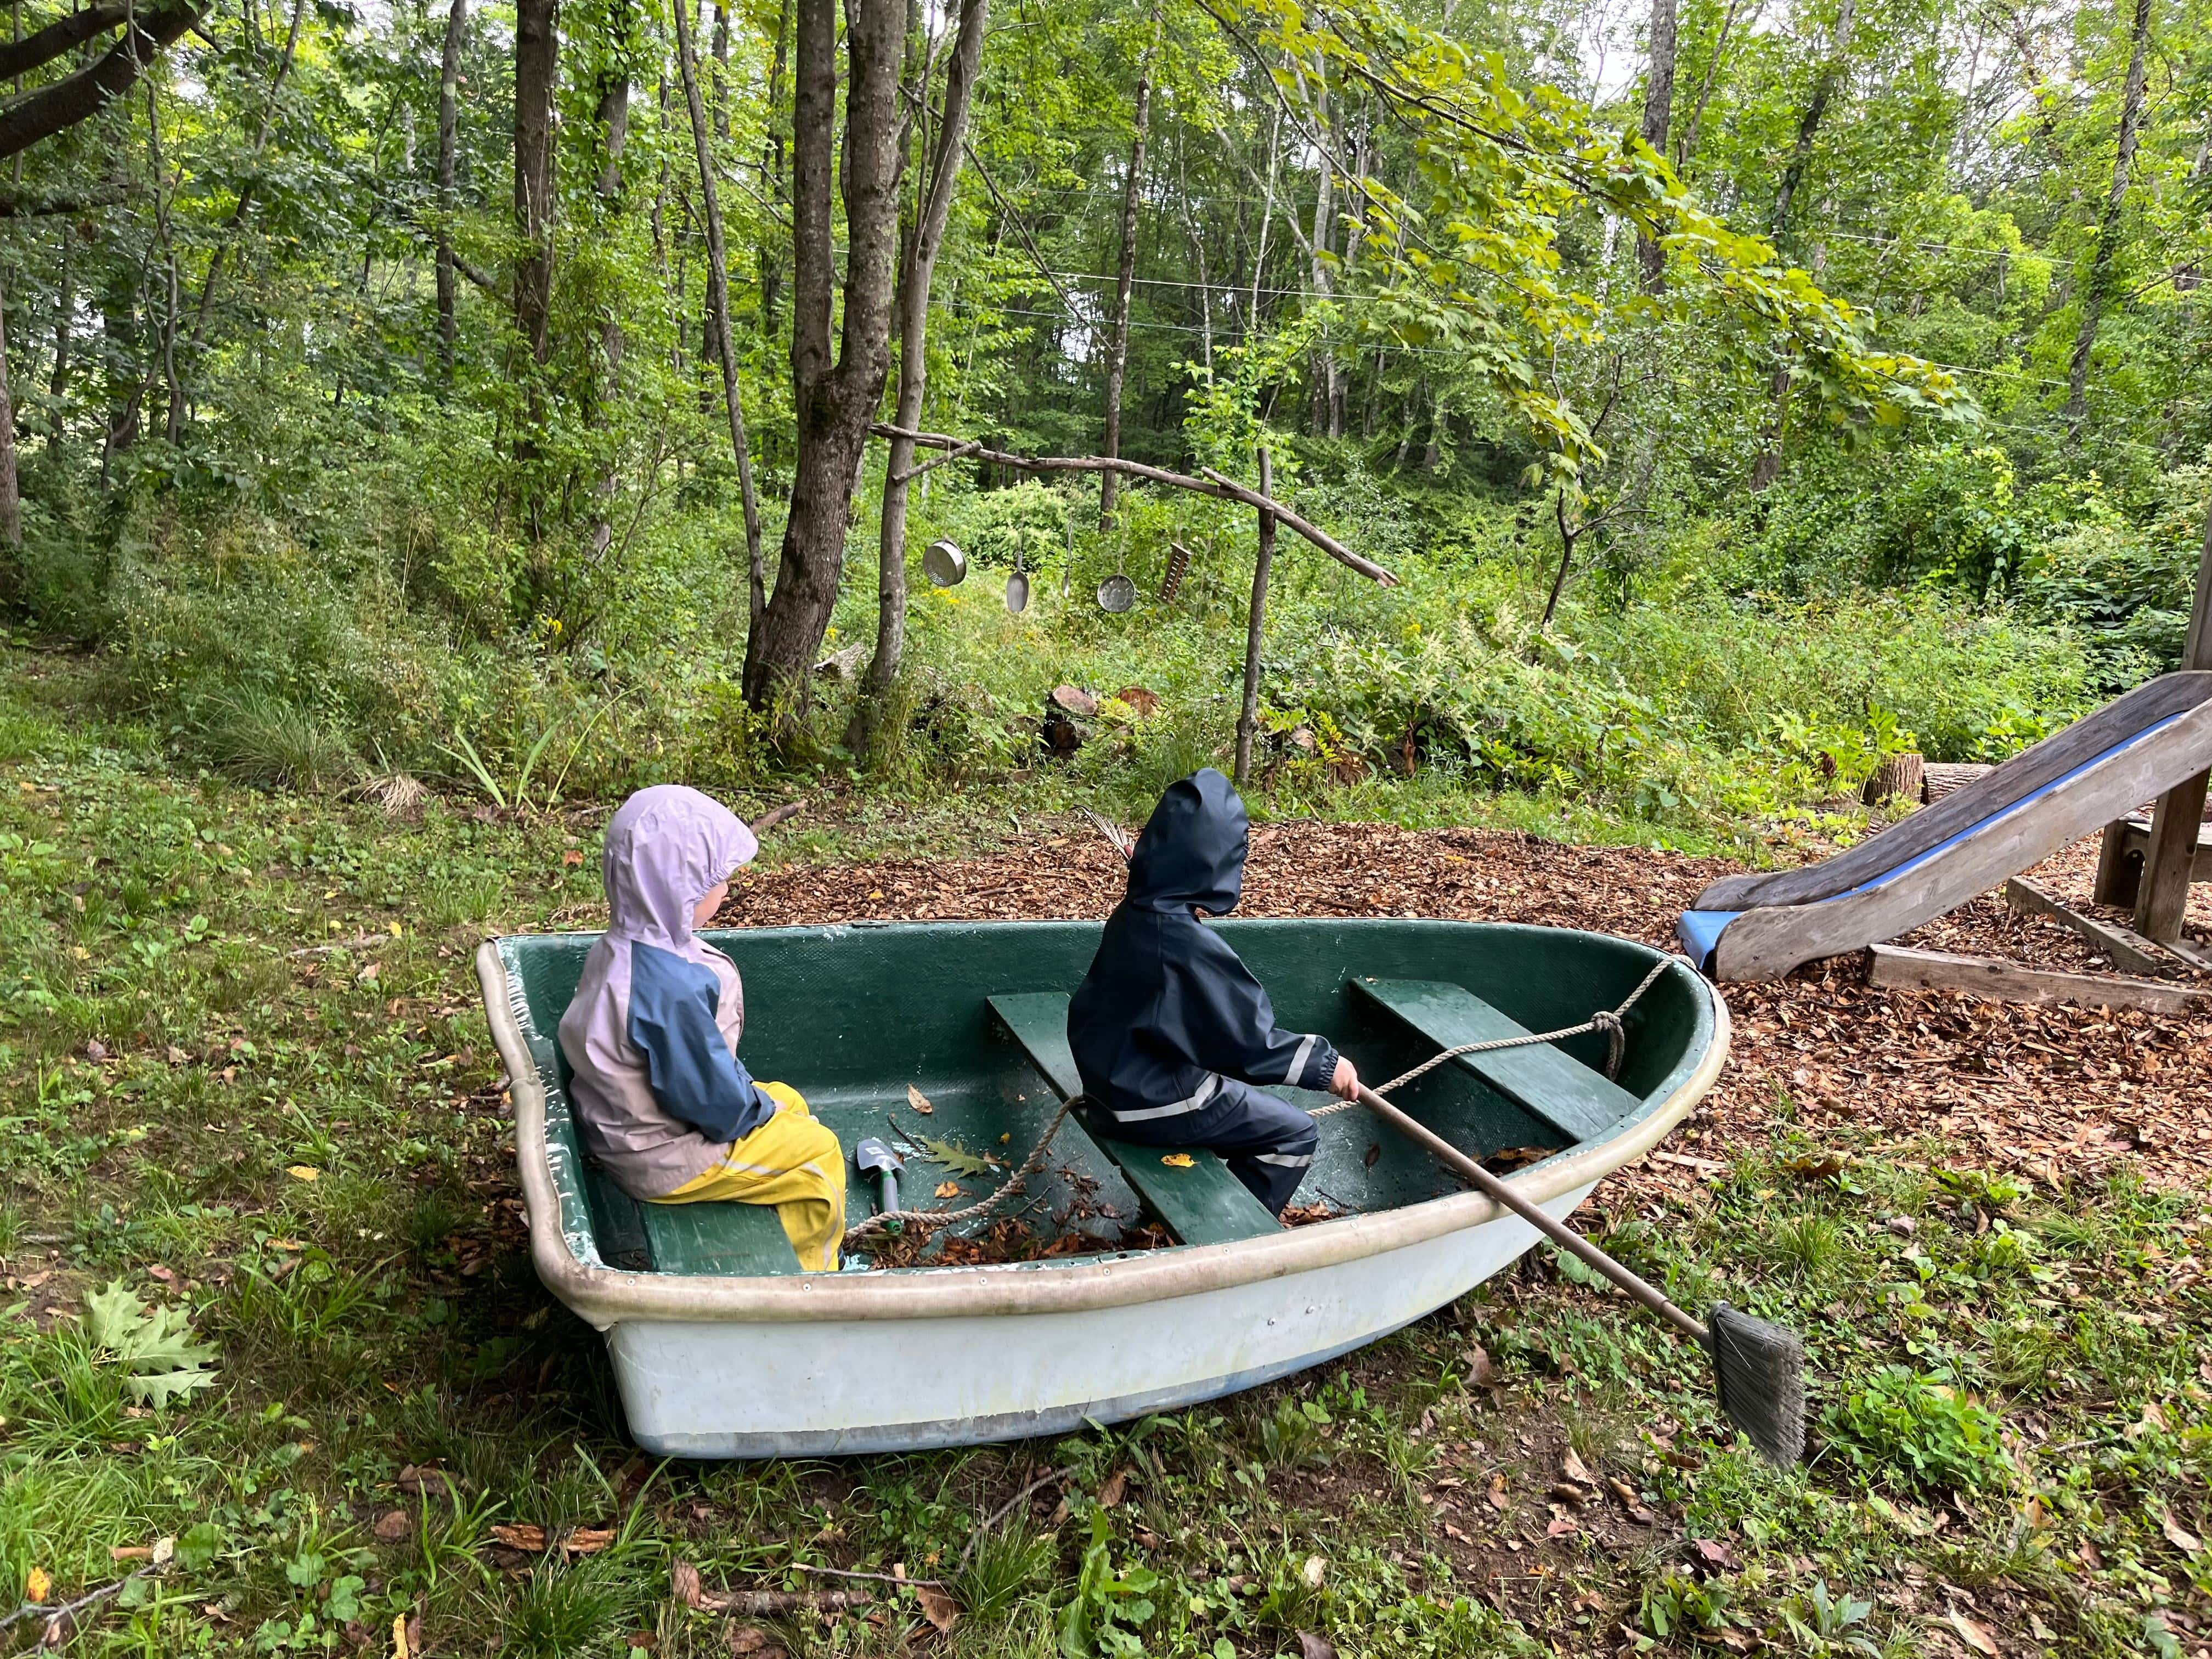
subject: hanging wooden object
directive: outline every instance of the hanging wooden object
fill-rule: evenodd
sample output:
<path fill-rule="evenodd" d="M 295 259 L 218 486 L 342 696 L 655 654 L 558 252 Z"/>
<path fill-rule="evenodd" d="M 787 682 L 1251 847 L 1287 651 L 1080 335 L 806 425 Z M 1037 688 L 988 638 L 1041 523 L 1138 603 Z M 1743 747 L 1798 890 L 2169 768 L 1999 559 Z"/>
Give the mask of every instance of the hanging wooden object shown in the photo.
<path fill-rule="evenodd" d="M 1189 547 L 1179 542 L 1171 542 L 1170 560 L 1159 595 L 1162 603 L 1172 603 L 1176 598 L 1187 574 L 1192 557 Z"/>

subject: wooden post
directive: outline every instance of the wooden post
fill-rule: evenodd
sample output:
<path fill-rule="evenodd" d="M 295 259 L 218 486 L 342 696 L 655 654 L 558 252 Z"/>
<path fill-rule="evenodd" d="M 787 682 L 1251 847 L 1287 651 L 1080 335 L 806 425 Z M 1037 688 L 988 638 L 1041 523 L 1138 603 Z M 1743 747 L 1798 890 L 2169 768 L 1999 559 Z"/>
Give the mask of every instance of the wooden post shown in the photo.
<path fill-rule="evenodd" d="M 1241 709 L 1237 728 L 1234 781 L 1240 789 L 1248 785 L 1255 727 L 1266 604 L 1275 536 L 1275 516 L 1262 508 L 1258 512 L 1257 547 L 1253 586 L 1248 615 L 1248 632 Z M 1272 495 L 1272 477 L 1269 452 L 1263 447 L 1257 451 L 1259 491 L 1263 495 Z"/>
<path fill-rule="evenodd" d="M 2142 866 L 2136 910 L 2136 930 L 2153 939 L 2171 940 L 2181 935 L 2207 793 L 2208 775 L 2201 773 L 2159 797 Z M 2208 507 L 2205 533 L 2191 618 L 2181 665 L 2187 670 L 2212 669 L 2212 507 Z"/>

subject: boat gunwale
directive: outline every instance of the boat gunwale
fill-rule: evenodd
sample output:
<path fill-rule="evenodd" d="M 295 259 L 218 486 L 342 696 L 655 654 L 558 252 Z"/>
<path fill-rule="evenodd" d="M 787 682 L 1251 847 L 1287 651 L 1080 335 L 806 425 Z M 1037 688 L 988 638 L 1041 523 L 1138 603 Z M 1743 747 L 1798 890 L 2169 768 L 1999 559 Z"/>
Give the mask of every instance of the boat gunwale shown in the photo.
<path fill-rule="evenodd" d="M 601 1330 L 629 1319 L 682 1322 L 800 1322 L 1066 1314 L 1189 1296 L 1300 1274 L 1407 1248 L 1509 1217 L 1507 1210 L 1473 1190 L 1228 1243 L 1051 1263 L 983 1264 L 884 1273 L 805 1273 L 769 1277 L 667 1275 L 618 1269 L 582 1261 L 570 1248 L 553 1178 L 545 1127 L 547 1091 L 515 1012 L 515 989 L 495 937 L 479 945 L 476 961 L 494 1043 L 507 1072 L 514 1099 L 517 1161 L 529 1221 L 532 1263 L 544 1286 L 573 1311 Z M 1733 1025 L 1724 998 L 1681 958 L 1634 940 L 1591 934 L 1674 963 L 1705 1000 L 1712 1034 L 1698 1062 L 1667 1096 L 1623 1122 L 1620 1133 L 1556 1154 L 1508 1178 L 1518 1193 L 1540 1205 L 1592 1184 L 1656 1146 L 1710 1090 L 1727 1060 Z M 1464 923 L 1566 933 L 1587 932 L 1525 923 Z"/>

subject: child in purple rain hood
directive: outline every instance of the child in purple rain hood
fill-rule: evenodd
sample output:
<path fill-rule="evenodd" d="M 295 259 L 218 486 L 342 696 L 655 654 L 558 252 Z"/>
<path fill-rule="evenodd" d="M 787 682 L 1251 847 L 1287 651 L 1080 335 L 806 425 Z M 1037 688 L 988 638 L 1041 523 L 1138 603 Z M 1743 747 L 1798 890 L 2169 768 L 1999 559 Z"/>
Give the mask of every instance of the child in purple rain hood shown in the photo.
<path fill-rule="evenodd" d="M 1267 994 L 1225 939 L 1202 924 L 1200 915 L 1225 915 L 1238 901 L 1249 840 L 1247 812 L 1227 778 L 1207 768 L 1168 788 L 1130 856 L 1127 895 L 1109 919 L 1095 960 L 1069 1006 L 1068 1036 L 1086 1094 L 1096 1103 L 1101 1130 L 1117 1139 L 1152 1146 L 1207 1147 L 1223 1156 L 1231 1171 L 1271 1211 L 1279 1215 L 1310 1166 L 1318 1135 L 1310 1114 L 1253 1085 L 1278 1083 L 1353 1097 L 1358 1073 L 1324 1037 L 1279 1030 Z"/>
<path fill-rule="evenodd" d="M 757 1084 L 736 1054 L 744 1024 L 743 987 L 733 963 L 695 936 L 726 899 L 732 874 L 758 851 L 752 831 L 726 808 L 695 788 L 664 784 L 634 793 L 608 823 L 602 860 L 610 924 L 587 957 L 575 994 L 559 1025 L 559 1042 L 574 1073 L 571 1092 L 582 1143 L 626 1193 L 644 1202 L 732 1200 L 774 1206 L 804 1269 L 835 1271 L 844 1223 L 845 1157 L 835 1133 L 812 1119 L 803 1097 L 783 1083 Z"/>

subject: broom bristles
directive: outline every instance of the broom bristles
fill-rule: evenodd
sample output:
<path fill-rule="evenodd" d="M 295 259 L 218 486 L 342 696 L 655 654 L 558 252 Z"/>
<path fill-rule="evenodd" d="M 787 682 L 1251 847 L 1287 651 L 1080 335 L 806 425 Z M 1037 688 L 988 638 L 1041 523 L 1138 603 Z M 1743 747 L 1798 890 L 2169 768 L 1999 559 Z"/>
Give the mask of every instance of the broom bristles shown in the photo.
<path fill-rule="evenodd" d="M 1716 1368 L 1720 1403 L 1724 1412 L 1769 1460 L 1784 1468 L 1799 1462 L 1804 1455 L 1805 1435 L 1804 1350 L 1802 1340 L 1790 1330 L 1721 1304 L 1713 1307 L 1708 1323 L 1709 1344 Z"/>

